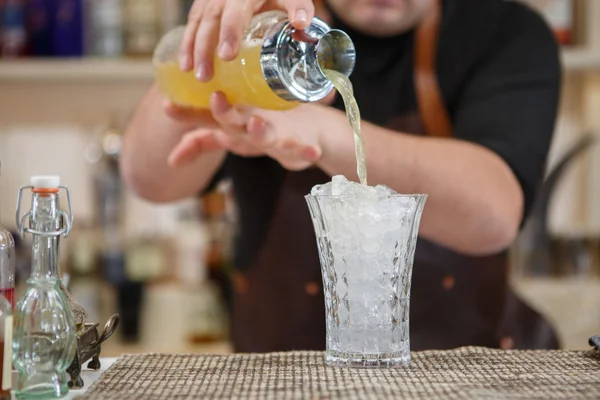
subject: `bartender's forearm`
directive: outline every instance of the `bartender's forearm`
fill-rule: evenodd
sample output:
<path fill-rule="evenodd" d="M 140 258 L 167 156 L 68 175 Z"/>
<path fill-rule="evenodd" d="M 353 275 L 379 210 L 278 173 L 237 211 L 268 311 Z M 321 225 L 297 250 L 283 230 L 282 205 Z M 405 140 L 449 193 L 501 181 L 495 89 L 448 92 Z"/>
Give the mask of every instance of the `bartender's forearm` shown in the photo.
<path fill-rule="evenodd" d="M 206 186 L 222 162 L 225 155 L 225 151 L 216 151 L 201 155 L 194 162 L 178 168 L 173 168 L 168 165 L 168 156 L 183 135 L 198 125 L 173 120 L 166 115 L 163 108 L 163 98 L 154 86 L 141 102 L 129 124 L 125 134 L 121 158 L 121 174 L 126 184 L 139 196 L 147 200 L 157 202 L 167 202 L 182 199 L 196 194 Z"/>
<path fill-rule="evenodd" d="M 422 137 L 395 132 L 364 122 L 362 128 L 365 139 L 368 177 L 369 185 L 384 184 L 401 193 L 424 193 L 429 195 L 421 224 L 420 235 L 463 254 L 481 255 L 497 252 L 509 246 L 518 232 L 523 211 L 523 196 L 519 183 L 509 167 L 499 156 L 489 150 L 477 145 L 459 140 Z M 330 175 L 342 174 L 351 179 L 357 179 L 353 138 L 345 116 L 341 111 L 323 108 L 321 142 L 323 155 L 317 165 Z"/>

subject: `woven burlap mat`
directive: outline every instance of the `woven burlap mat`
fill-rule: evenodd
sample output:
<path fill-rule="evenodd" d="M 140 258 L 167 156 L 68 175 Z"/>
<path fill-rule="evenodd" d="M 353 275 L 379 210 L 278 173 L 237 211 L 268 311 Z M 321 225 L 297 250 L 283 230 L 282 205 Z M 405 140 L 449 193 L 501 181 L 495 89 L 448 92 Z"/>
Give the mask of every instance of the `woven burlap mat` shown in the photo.
<path fill-rule="evenodd" d="M 405 368 L 385 369 L 347 369 L 324 366 L 324 354 L 319 352 L 301 352 L 258 354 L 209 355 L 171 355 L 151 354 L 123 355 L 82 395 L 74 398 L 83 400 L 144 399 L 222 399 L 226 398 L 267 399 L 470 399 L 600 399 L 600 351 L 509 351 L 468 347 L 450 351 L 413 352 L 411 365 Z"/>

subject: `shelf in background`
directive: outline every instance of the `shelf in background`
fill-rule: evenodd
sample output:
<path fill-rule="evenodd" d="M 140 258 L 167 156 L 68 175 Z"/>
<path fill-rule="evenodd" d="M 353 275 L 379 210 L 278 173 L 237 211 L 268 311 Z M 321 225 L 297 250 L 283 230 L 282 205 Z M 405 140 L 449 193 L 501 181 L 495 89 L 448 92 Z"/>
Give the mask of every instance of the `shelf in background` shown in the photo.
<path fill-rule="evenodd" d="M 151 59 L 104 59 L 82 58 L 80 59 L 38 59 L 4 60 L 0 61 L 0 82 L 47 82 L 88 83 L 112 81 L 149 81 L 153 78 Z"/>
<path fill-rule="evenodd" d="M 562 50 L 562 59 L 564 68 L 568 72 L 591 72 L 600 70 L 600 50 L 593 51 L 585 48 L 567 48 Z"/>
<path fill-rule="evenodd" d="M 0 82 L 22 83 L 33 82 L 96 83 L 115 81 L 133 82 L 138 81 L 151 81 L 153 77 L 151 59 L 108 59 L 92 58 L 70 59 L 41 59 L 0 60 Z M 593 51 L 583 48 L 568 48 L 562 50 L 562 59 L 566 72 L 577 72 L 600 71 L 600 51 Z"/>

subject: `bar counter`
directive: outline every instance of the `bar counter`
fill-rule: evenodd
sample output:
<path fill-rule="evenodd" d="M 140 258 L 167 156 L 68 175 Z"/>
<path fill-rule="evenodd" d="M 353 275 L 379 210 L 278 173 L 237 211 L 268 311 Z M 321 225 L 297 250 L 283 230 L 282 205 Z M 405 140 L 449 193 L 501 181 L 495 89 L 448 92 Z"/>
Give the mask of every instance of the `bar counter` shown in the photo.
<path fill-rule="evenodd" d="M 354 369 L 330 367 L 324 364 L 324 353 L 309 351 L 257 354 L 204 355 L 192 354 L 125 354 L 118 358 L 102 359 L 102 369 L 97 372 L 84 371 L 85 389 L 70 392 L 69 398 L 82 400 L 151 399 L 224 399 L 233 398 L 256 399 L 387 399 L 395 398 L 414 399 L 600 399 L 600 350 L 500 350 L 477 347 L 464 347 L 452 350 L 434 350 L 412 353 L 411 366 L 386 369 Z"/>

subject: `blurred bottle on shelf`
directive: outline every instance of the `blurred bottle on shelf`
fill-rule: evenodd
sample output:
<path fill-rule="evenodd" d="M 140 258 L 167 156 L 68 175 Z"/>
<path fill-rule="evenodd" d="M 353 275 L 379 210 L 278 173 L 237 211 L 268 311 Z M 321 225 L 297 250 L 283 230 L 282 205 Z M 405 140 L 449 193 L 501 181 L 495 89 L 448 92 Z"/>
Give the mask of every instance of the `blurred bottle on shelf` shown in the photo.
<path fill-rule="evenodd" d="M 124 0 L 124 18 L 125 54 L 129 56 L 142 57 L 148 57 L 152 55 L 154 48 L 160 37 L 160 5 L 159 0 Z"/>
<path fill-rule="evenodd" d="M 80 57 L 84 55 L 84 0 L 27 0 L 25 9 L 27 25 L 28 49 L 28 55 L 34 57 Z"/>
<path fill-rule="evenodd" d="M 27 18 L 26 9 L 26 4 L 25 0 L 0 0 L 0 58 L 9 59 L 22 57 L 27 55 L 28 51 Z"/>
<path fill-rule="evenodd" d="M 168 240 L 156 232 L 146 232 L 128 240 L 127 244 L 126 259 L 126 273 L 129 279 L 136 281 L 152 283 L 157 283 L 169 277 L 170 272 L 168 267 L 169 263 L 167 259 L 168 247 Z"/>
<path fill-rule="evenodd" d="M 165 34 L 173 29 L 179 25 L 182 21 L 184 14 L 182 14 L 182 0 L 160 0 L 160 35 L 161 37 Z"/>
<path fill-rule="evenodd" d="M 97 274 L 99 254 L 98 251 L 98 238 L 96 232 L 91 223 L 85 222 L 78 222 L 74 225 L 69 247 L 67 264 L 70 277 L 69 291 L 81 304 L 87 312 L 89 321 L 101 321 L 105 319 L 101 312 L 101 302 L 100 298 L 101 282 L 99 282 Z"/>
<path fill-rule="evenodd" d="M 199 217 L 195 200 L 190 206 L 181 209 L 178 220 L 178 231 L 174 241 L 176 245 L 176 257 L 178 264 L 179 279 L 185 293 L 185 308 L 186 334 L 190 343 L 198 344 L 225 340 L 228 332 L 227 311 L 222 298 L 220 288 L 209 276 L 207 265 L 207 257 L 209 242 L 209 233 L 204 223 Z"/>
<path fill-rule="evenodd" d="M 86 5 L 86 17 L 85 19 L 87 27 L 86 32 L 87 37 L 86 44 L 86 53 L 95 56 L 116 57 L 122 55 L 124 46 L 123 41 L 123 0 L 87 0 Z"/>
<path fill-rule="evenodd" d="M 53 0 L 57 2 L 53 36 L 54 42 L 54 55 L 58 57 L 80 57 L 84 55 L 84 0 Z"/>
<path fill-rule="evenodd" d="M 39 57 L 78 57 L 86 55 L 105 57 L 118 57 L 124 55 L 138 57 L 150 57 L 160 37 L 186 20 L 190 4 L 188 0 L 0 0 L 0 58 L 12 58 L 28 56 Z"/>
<path fill-rule="evenodd" d="M 208 270 L 208 277 L 219 286 L 222 294 L 222 298 L 229 308 L 231 305 L 231 284 L 230 280 L 231 270 L 231 247 L 234 234 L 234 223 L 228 210 L 228 204 L 231 202 L 230 197 L 231 185 L 229 181 L 223 181 L 213 191 L 204 195 L 201 200 L 203 219 L 206 225 L 209 238 L 209 245 L 206 257 L 206 262 Z"/>
<path fill-rule="evenodd" d="M 139 341 L 140 314 L 144 291 L 144 282 L 131 279 L 127 272 L 126 259 L 127 253 L 122 226 L 123 189 L 118 166 L 121 144 L 121 131 L 115 128 L 110 128 L 105 131 L 101 139 L 101 153 L 98 163 L 98 168 L 94 178 L 97 216 L 101 247 L 99 251 L 99 260 L 100 272 L 107 283 L 113 287 L 116 293 L 116 308 L 121 317 L 119 330 L 121 334 L 121 339 L 126 342 L 135 342 Z"/>
<path fill-rule="evenodd" d="M 54 51 L 53 34 L 54 28 L 57 2 L 53 0 L 28 0 L 26 9 L 27 15 L 27 22 L 29 41 L 30 55 L 35 56 L 54 56 Z"/>

